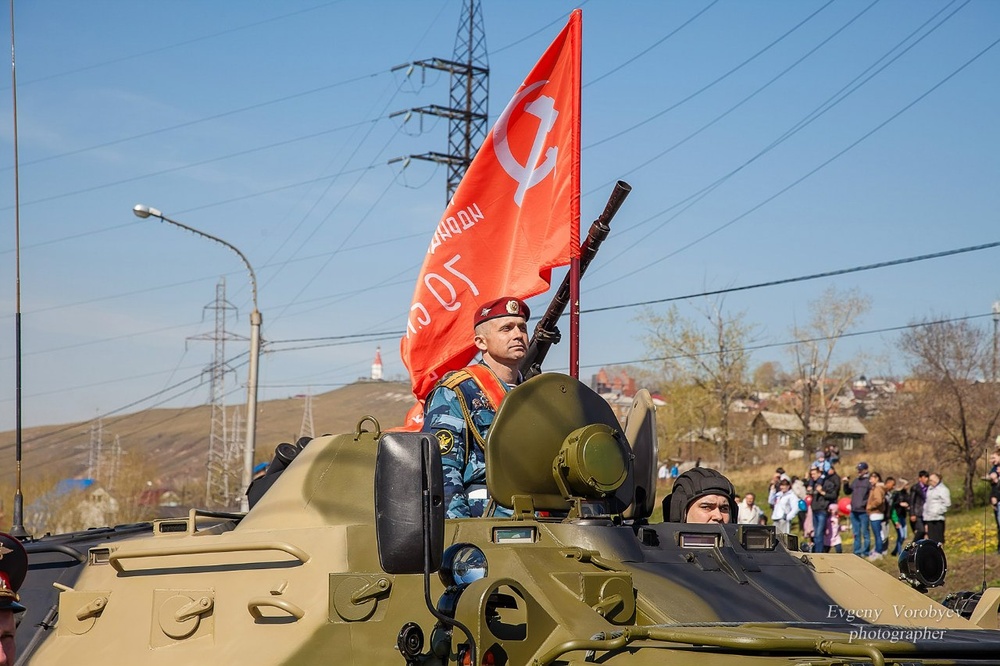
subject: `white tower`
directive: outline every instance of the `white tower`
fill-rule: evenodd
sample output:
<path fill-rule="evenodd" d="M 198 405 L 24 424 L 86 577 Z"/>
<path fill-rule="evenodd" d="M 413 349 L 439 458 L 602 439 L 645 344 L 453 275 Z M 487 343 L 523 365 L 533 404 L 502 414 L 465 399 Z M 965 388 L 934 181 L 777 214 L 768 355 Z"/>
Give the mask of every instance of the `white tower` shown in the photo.
<path fill-rule="evenodd" d="M 371 368 L 371 373 L 370 377 L 372 381 L 382 380 L 383 374 L 383 369 L 380 351 L 380 347 L 377 347 L 375 356 Z"/>

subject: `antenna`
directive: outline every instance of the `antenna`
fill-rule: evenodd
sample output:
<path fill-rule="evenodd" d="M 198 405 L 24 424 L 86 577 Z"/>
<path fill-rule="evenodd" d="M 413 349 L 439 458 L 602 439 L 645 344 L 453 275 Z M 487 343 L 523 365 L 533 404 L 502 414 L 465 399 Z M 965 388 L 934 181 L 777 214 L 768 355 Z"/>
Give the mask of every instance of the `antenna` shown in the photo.
<path fill-rule="evenodd" d="M 12 73 L 14 165 L 15 233 L 16 309 L 15 314 L 15 449 L 16 469 L 15 492 L 13 512 L 13 524 L 9 534 L 19 539 L 24 540 L 29 537 L 23 523 L 22 464 L 22 422 L 21 342 L 20 266 L 19 219 L 19 186 L 17 108 L 15 54 L 14 0 L 10 0 L 11 69 Z"/>

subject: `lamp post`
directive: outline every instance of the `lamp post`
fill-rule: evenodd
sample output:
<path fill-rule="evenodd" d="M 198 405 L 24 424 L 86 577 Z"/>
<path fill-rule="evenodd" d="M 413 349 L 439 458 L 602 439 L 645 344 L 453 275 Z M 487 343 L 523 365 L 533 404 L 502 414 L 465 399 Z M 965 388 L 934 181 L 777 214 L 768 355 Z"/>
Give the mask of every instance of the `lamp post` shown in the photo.
<path fill-rule="evenodd" d="M 236 253 L 249 271 L 252 290 L 253 309 L 250 316 L 251 329 L 248 380 L 246 439 L 244 450 L 240 504 L 243 511 L 249 510 L 248 498 L 246 493 L 252 479 L 255 445 L 259 357 L 260 345 L 260 328 L 262 321 L 262 316 L 258 309 L 257 300 L 257 282 L 254 270 L 244 254 L 236 247 L 221 239 L 167 217 L 157 209 L 138 204 L 133 209 L 135 216 L 145 219 L 151 216 L 223 245 Z"/>

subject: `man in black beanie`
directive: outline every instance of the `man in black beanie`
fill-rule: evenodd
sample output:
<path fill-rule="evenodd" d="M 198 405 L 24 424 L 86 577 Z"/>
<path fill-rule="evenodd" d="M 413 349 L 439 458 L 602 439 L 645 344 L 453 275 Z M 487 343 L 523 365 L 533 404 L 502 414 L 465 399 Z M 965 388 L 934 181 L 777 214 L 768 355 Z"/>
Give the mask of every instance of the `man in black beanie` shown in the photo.
<path fill-rule="evenodd" d="M 735 497 L 735 489 L 729 480 L 715 469 L 697 467 L 680 474 L 674 482 L 671 494 L 665 497 L 662 503 L 664 522 L 709 523 L 731 523 L 738 512 Z"/>

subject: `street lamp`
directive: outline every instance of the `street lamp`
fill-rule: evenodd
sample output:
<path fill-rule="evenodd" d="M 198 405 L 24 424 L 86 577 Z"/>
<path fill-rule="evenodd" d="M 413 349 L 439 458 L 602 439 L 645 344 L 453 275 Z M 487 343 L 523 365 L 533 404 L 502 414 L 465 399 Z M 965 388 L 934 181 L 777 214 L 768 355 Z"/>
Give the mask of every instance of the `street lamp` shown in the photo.
<path fill-rule="evenodd" d="M 250 316 L 251 327 L 249 368 L 248 373 L 247 427 L 243 461 L 241 507 L 244 512 L 249 509 L 247 493 L 252 477 L 254 461 L 259 359 L 260 343 L 260 327 L 263 319 L 257 305 L 257 282 L 254 270 L 244 254 L 236 247 L 221 239 L 167 217 L 157 209 L 138 204 L 133 209 L 135 216 L 145 219 L 151 216 L 223 245 L 235 252 L 244 263 L 250 275 L 252 291 L 253 309 Z"/>

